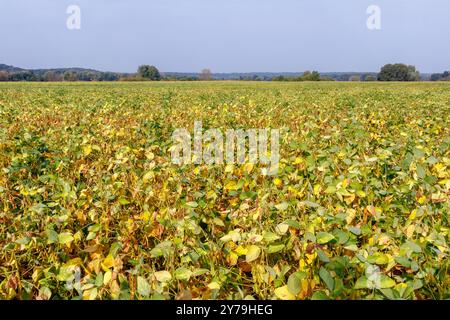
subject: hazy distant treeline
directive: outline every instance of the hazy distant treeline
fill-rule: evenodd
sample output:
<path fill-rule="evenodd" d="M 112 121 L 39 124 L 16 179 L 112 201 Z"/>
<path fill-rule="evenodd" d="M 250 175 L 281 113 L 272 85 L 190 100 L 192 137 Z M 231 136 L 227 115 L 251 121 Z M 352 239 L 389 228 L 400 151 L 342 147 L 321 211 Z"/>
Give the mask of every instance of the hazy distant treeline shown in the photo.
<path fill-rule="evenodd" d="M 420 80 L 443 81 L 450 81 L 450 71 L 428 75 L 419 73 L 414 66 L 397 63 L 398 64 L 388 64 L 382 67 L 379 73 L 356 73 L 358 72 L 346 73 L 339 72 L 331 73 L 320 73 L 316 71 L 307 71 L 303 73 L 270 73 L 266 72 L 248 73 L 226 73 L 214 74 L 208 69 L 204 69 L 199 73 L 160 73 L 158 69 L 154 66 L 146 65 L 139 66 L 137 73 L 127 73 L 105 72 L 89 69 L 77 68 L 28 70 L 2 64 L 0 64 L 0 81 L 43 81 L 47 82 L 70 81 L 157 81 L 161 80 L 184 81 L 223 80 L 260 81 L 416 81 Z"/>

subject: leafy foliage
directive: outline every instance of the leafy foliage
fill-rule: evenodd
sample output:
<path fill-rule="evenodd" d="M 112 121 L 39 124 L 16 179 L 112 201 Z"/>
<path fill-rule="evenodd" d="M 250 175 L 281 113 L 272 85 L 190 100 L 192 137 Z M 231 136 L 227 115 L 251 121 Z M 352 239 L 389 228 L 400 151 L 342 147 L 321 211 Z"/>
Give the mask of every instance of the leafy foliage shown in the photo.
<path fill-rule="evenodd" d="M 449 131 L 450 90 L 446 83 L 353 83 L 214 83 L 94 83 L 0 84 L 0 299 L 245 299 L 428 299 L 449 298 L 449 190 L 450 186 Z M 281 128 L 281 159 L 279 176 L 263 177 L 256 166 L 174 166 L 170 159 L 171 135 L 175 127 L 191 129 L 198 118 L 209 128 Z"/>
<path fill-rule="evenodd" d="M 154 66 L 146 65 L 140 65 L 138 69 L 138 75 L 145 79 L 147 79 L 155 81 L 159 81 L 161 78 L 161 76 L 158 69 Z"/>
<path fill-rule="evenodd" d="M 396 64 L 388 64 L 382 67 L 378 76 L 378 81 L 417 81 L 420 79 L 420 75 L 414 66 L 410 66 L 403 64 L 398 63 Z"/>

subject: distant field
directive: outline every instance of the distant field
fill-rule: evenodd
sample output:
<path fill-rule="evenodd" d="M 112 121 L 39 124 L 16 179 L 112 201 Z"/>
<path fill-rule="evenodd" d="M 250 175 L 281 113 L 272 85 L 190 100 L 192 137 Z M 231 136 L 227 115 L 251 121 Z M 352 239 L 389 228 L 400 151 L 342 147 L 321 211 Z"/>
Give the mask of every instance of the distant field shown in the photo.
<path fill-rule="evenodd" d="M 178 299 L 427 299 L 450 298 L 449 256 L 450 168 L 450 83 L 378 83 L 160 82 L 156 83 L 0 83 L 0 299 Z M 262 176 L 257 166 L 191 165 L 180 167 L 171 163 L 172 131 L 183 127 L 192 132 L 195 120 L 202 120 L 204 128 L 279 128 L 281 132 L 281 160 L 279 174 L 272 177 Z"/>

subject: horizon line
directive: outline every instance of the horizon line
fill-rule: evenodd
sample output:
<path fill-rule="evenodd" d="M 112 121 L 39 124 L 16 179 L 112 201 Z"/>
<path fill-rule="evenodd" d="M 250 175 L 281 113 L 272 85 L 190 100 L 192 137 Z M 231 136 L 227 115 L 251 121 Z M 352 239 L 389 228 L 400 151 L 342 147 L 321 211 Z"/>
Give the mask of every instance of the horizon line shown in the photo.
<path fill-rule="evenodd" d="M 306 69 L 302 71 L 235 71 L 227 72 L 219 71 L 221 72 L 216 72 L 210 69 L 211 74 L 245 74 L 268 73 L 280 74 L 287 73 L 303 73 L 307 71 L 316 71 L 322 74 L 333 73 L 344 73 L 342 74 L 351 73 L 362 73 L 360 74 L 369 73 L 379 73 L 379 71 L 322 71 L 311 69 Z M 11 64 L 4 63 L 0 63 L 7 66 L 26 70 L 30 71 L 37 70 L 44 70 L 67 69 L 82 69 L 95 71 L 104 73 L 109 72 L 123 74 L 133 74 L 138 72 L 136 71 L 132 72 L 126 71 L 127 72 L 120 71 L 102 70 L 91 67 L 74 66 L 66 67 L 47 67 L 29 68 L 19 67 L 15 65 Z M 162 73 L 168 73 L 191 74 L 201 74 L 201 70 L 199 71 L 164 71 L 160 70 L 156 65 L 155 67 Z M 420 74 L 431 74 L 435 72 L 423 72 L 419 71 Z M 399 62 L 394 62 L 394 64 Z M 444 72 L 445 70 L 441 71 Z"/>

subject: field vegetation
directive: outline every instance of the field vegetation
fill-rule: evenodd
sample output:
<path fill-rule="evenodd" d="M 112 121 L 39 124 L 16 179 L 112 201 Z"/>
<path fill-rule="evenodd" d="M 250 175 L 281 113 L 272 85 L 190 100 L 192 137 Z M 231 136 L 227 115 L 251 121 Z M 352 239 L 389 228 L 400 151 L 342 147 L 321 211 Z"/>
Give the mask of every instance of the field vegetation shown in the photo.
<path fill-rule="evenodd" d="M 450 103 L 450 85 L 442 83 L 220 82 L 111 83 L 0 83 L 0 299 L 438 299 L 449 298 L 450 279 L 449 275 Z M 183 127 L 192 132 L 195 120 L 202 120 L 204 129 L 272 128 L 281 129 L 279 174 L 273 177 L 261 175 L 258 165 L 197 165 L 175 166 L 171 161 L 172 131 Z"/>

